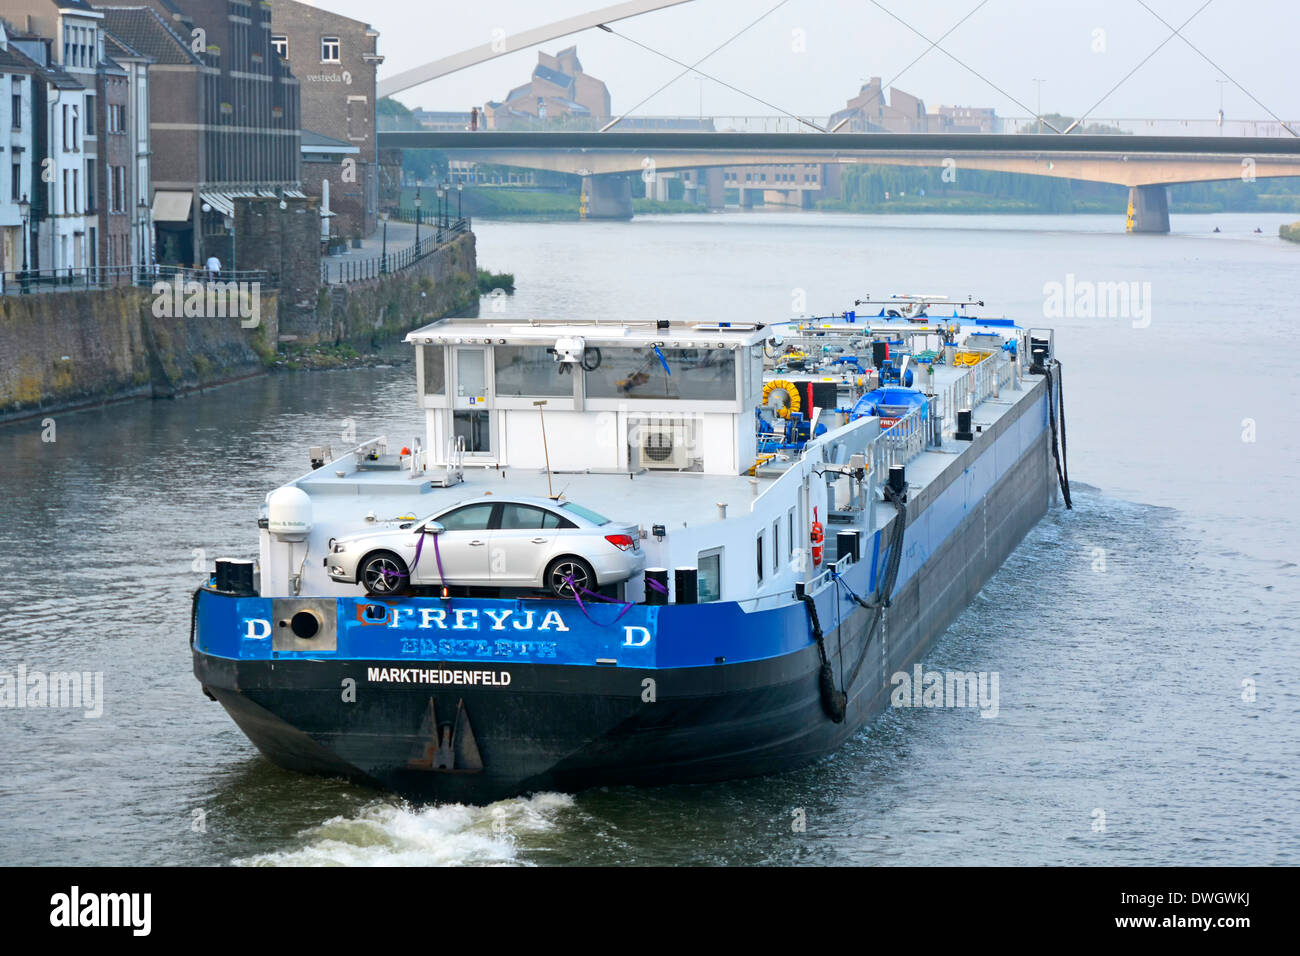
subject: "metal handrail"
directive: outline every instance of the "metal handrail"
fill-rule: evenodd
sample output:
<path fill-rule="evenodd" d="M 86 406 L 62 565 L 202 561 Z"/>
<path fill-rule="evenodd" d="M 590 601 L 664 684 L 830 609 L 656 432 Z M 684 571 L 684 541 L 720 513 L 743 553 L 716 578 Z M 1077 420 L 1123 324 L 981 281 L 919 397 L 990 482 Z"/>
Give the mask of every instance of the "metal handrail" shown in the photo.
<path fill-rule="evenodd" d="M 219 282 L 257 283 L 270 289 L 278 285 L 278 275 L 267 270 L 226 270 L 212 271 L 173 265 L 155 264 L 146 266 L 140 265 L 70 267 L 52 269 L 30 269 L 0 273 L 4 294 L 18 294 L 125 287 L 152 288 L 157 282 Z"/>
<path fill-rule="evenodd" d="M 403 271 L 421 261 L 455 238 L 470 231 L 471 225 L 468 216 L 454 221 L 444 227 L 430 227 L 431 235 L 422 237 L 419 241 L 404 249 L 384 255 L 362 259 L 344 260 L 333 263 L 327 260 L 321 262 L 321 281 L 325 284 L 343 284 L 378 279 L 384 276 Z"/>

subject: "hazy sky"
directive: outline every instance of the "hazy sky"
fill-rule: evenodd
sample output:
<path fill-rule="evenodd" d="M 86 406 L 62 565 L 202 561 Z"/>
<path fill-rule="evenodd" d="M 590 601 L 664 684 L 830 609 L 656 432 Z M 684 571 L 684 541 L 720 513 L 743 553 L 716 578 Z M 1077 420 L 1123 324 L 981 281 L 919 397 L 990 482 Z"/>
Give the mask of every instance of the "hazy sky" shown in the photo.
<path fill-rule="evenodd" d="M 980 0 L 881 0 L 882 8 L 867 0 L 789 0 L 699 68 L 794 113 L 824 116 L 841 107 L 868 76 L 895 77 L 899 87 L 922 97 L 930 109 L 943 105 L 993 106 L 1004 116 L 1035 112 L 1037 78 L 1042 78 L 1042 110 L 1077 115 L 1090 107 L 1171 34 L 1138 0 L 988 0 L 939 45 L 1010 95 L 1004 95 L 936 48 L 908 67 L 930 45 L 889 15 L 886 9 L 934 40 L 978 6 Z M 381 77 L 490 41 L 496 28 L 509 34 L 612 4 L 613 0 L 481 0 L 473 3 L 406 0 L 314 0 L 315 5 L 368 22 L 380 31 Z M 1212 0 L 1180 33 L 1283 120 L 1300 119 L 1300 0 Z M 1214 118 L 1219 106 L 1221 73 L 1176 36 L 1094 111 L 1090 117 Z M 776 0 L 697 0 L 616 24 L 615 29 L 689 64 L 776 5 Z M 682 69 L 616 36 L 591 30 L 541 46 L 549 53 L 576 41 L 584 70 L 608 83 L 615 113 L 631 107 Z M 404 104 L 432 109 L 464 109 L 502 96 L 529 76 L 538 48 L 518 51 L 400 94 Z M 769 115 L 774 111 L 714 82 L 684 77 L 636 111 L 640 115 L 694 115 L 701 109 L 713 115 Z M 1174 27 L 1191 17 L 1206 0 L 1144 0 Z M 1223 94 L 1227 117 L 1266 119 L 1266 111 L 1229 84 Z"/>

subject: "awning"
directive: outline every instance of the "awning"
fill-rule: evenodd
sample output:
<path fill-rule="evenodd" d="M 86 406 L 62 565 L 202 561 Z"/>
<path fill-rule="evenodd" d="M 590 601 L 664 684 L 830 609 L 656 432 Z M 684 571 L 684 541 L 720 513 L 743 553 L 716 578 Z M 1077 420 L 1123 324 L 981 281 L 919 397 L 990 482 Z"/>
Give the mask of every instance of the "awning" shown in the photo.
<path fill-rule="evenodd" d="M 159 222 L 189 222 L 192 197 L 191 192 L 156 190 L 154 196 L 152 207 L 152 220 Z"/>
<path fill-rule="evenodd" d="M 274 198 L 278 195 L 274 189 L 254 189 L 219 191 L 200 191 L 201 202 L 208 205 L 214 210 L 223 216 L 234 217 L 234 199 L 239 198 Z M 287 189 L 282 191 L 283 196 L 287 198 L 305 198 L 301 191 L 294 189 Z"/>

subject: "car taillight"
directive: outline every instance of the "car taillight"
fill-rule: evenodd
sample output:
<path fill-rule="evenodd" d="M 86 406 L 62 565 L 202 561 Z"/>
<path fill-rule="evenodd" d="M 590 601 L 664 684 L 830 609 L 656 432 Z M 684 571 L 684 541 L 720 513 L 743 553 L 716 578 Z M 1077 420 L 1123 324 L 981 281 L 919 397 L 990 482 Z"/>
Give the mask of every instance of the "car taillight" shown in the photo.
<path fill-rule="evenodd" d="M 632 549 L 635 545 L 634 539 L 630 535 L 624 534 L 616 534 L 612 535 L 606 535 L 605 539 L 619 549 L 625 551 Z"/>

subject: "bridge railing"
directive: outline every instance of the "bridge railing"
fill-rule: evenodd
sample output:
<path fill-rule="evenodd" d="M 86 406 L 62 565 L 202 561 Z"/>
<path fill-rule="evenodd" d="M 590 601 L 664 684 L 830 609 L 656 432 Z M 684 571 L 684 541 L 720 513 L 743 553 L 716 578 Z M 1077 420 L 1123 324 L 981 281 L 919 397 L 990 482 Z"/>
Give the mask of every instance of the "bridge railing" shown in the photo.
<path fill-rule="evenodd" d="M 1215 118 L 1142 118 L 1088 117 L 1071 131 L 1078 135 L 1114 134 L 1119 135 L 1259 137 L 1292 137 L 1287 127 L 1300 133 L 1300 120 L 1246 119 L 1226 119 L 1221 123 Z M 835 124 L 828 115 L 810 115 L 800 118 L 783 115 L 721 115 L 713 116 L 628 116 L 609 128 L 612 132 L 673 132 L 808 133 L 829 131 Z M 925 128 L 912 130 L 867 128 L 859 121 L 851 121 L 840 128 L 844 132 L 985 134 L 1054 133 L 1051 128 L 1034 116 L 995 116 L 983 122 L 944 124 L 932 121 Z M 597 132 L 610 124 L 608 118 L 563 116 L 551 119 L 515 118 L 510 125 L 491 130 L 480 125 L 482 131 L 547 132 Z M 381 131 L 433 132 L 451 131 L 447 125 L 421 126 L 408 122 L 399 125 L 382 125 Z M 1043 118 L 1062 129 L 1073 120 L 1047 115 Z"/>
<path fill-rule="evenodd" d="M 1173 136 L 1278 137 L 1292 137 L 1286 126 L 1300 133 L 1300 120 L 1287 120 L 1286 124 L 1270 119 L 1225 119 L 1221 125 L 1216 118 L 1095 118 L 1089 117 L 1073 130 L 1072 134 L 1086 134 L 1090 135 L 1112 133 L 1124 135 Z M 1023 116 L 1019 117 L 998 117 L 1001 127 L 993 132 L 1034 134 L 1040 131 L 1039 120 L 1035 117 Z M 1048 134 L 1054 132 L 1044 124 L 1040 130 Z M 1048 116 L 1053 123 L 1059 125 L 1059 120 Z"/>

